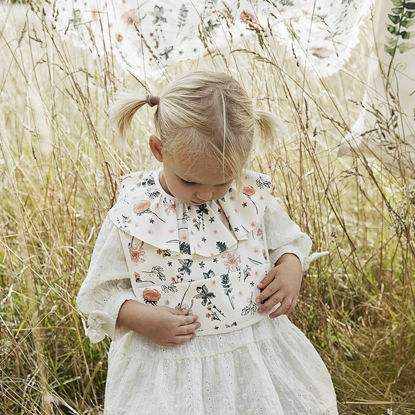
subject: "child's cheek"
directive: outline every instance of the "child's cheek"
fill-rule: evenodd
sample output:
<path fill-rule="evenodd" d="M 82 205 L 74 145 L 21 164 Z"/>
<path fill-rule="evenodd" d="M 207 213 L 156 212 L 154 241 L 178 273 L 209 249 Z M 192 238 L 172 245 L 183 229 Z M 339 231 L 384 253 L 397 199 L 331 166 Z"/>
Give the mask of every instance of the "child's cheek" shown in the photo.
<path fill-rule="evenodd" d="M 230 188 L 225 188 L 225 189 L 220 191 L 216 196 L 215 199 L 219 199 L 223 197 L 228 193 L 229 189 Z"/>

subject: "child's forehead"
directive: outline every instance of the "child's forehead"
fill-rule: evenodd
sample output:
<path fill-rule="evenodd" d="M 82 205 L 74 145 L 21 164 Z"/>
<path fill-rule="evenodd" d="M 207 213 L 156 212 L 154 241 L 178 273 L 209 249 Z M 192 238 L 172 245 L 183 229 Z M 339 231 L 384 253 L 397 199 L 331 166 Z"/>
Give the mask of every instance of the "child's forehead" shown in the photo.
<path fill-rule="evenodd" d="M 214 158 L 203 155 L 186 156 L 182 154 L 173 158 L 173 166 L 176 174 L 183 179 L 190 182 L 208 184 L 220 184 L 233 179 L 232 173 L 223 168 L 221 161 Z"/>

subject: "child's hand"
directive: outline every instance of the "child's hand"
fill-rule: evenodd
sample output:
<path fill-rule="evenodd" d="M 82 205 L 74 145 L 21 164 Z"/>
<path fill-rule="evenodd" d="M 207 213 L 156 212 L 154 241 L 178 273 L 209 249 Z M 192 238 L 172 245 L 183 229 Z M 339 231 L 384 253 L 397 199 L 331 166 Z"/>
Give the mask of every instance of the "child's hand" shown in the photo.
<path fill-rule="evenodd" d="M 258 312 L 265 312 L 273 308 L 276 304 L 281 303 L 280 306 L 268 317 L 274 318 L 283 314 L 287 314 L 293 311 L 300 291 L 303 273 L 300 261 L 294 254 L 284 254 L 277 262 L 275 267 L 271 269 L 258 285 L 259 288 L 264 290 L 257 296 L 257 303 L 265 302 L 258 307 Z"/>
<path fill-rule="evenodd" d="M 149 338 L 155 343 L 162 346 L 176 346 L 182 343 L 189 341 L 195 337 L 195 330 L 200 327 L 200 323 L 196 321 L 198 317 L 197 315 L 189 314 L 189 310 L 180 310 L 164 306 L 151 306 L 143 311 L 139 332 Z"/>

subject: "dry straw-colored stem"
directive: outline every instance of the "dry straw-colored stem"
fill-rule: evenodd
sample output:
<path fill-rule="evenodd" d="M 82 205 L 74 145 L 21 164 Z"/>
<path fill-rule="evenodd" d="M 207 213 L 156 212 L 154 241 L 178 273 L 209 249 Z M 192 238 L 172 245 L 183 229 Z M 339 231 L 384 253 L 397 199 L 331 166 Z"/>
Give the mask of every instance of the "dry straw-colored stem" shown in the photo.
<path fill-rule="evenodd" d="M 136 79 L 119 68 L 111 53 L 111 44 L 105 44 L 100 59 L 92 60 L 88 53 L 61 39 L 50 23 L 46 21 L 40 3 L 30 1 L 28 6 L 0 5 L 0 46 L 4 56 L 0 65 L 0 195 L 3 202 L 0 212 L 0 330 L 0 405 L 9 414 L 98 413 L 102 407 L 105 382 L 108 341 L 93 346 L 83 333 L 86 323 L 75 309 L 75 298 L 87 270 L 95 239 L 106 213 L 117 197 L 118 175 L 153 167 L 147 147 L 147 137 L 154 132 L 145 111 L 134 119 L 132 133 L 122 142 L 107 118 L 107 111 L 116 91 L 131 88 L 140 95 L 161 91 L 167 81 L 183 71 L 197 68 L 228 71 L 245 86 L 259 108 L 277 113 L 286 127 L 276 147 L 251 159 L 251 166 L 273 176 L 275 196 L 283 203 L 290 214 L 314 240 L 314 250 L 330 250 L 330 255 L 313 264 L 305 281 L 295 313 L 291 317 L 315 345 L 332 374 L 341 413 L 349 415 L 377 415 L 391 409 L 393 414 L 408 415 L 415 410 L 415 312 L 414 308 L 415 270 L 415 188 L 398 158 L 395 170 L 371 153 L 350 148 L 351 157 L 340 159 L 336 155 L 339 142 L 349 131 L 360 110 L 366 80 L 361 63 L 368 53 L 368 46 L 363 40 L 354 51 L 350 62 L 336 75 L 323 80 L 310 75 L 279 45 L 277 33 L 265 37 L 265 28 L 256 27 L 252 37 L 230 51 L 214 51 L 198 62 L 184 62 L 170 68 L 159 83 Z M 209 34 L 201 30 L 202 42 L 210 46 Z M 90 32 L 92 44 L 100 48 L 94 33 Z M 399 155 L 400 137 L 395 137 Z"/>

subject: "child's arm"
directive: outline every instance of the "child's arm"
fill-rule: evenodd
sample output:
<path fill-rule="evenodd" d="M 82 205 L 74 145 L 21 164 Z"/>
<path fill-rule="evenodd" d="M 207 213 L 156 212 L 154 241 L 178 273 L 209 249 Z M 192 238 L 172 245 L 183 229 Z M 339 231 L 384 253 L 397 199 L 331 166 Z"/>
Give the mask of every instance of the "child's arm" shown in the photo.
<path fill-rule="evenodd" d="M 303 275 L 301 263 L 296 255 L 289 253 L 284 253 L 278 260 L 275 265 L 261 281 L 257 287 L 263 290 L 255 302 L 260 303 L 265 300 L 267 300 L 258 308 L 258 312 L 265 312 L 273 308 L 276 304 L 280 303 L 280 306 L 274 312 L 270 314 L 270 318 L 274 318 L 284 314 L 288 314 L 294 310 L 301 286 Z"/>
<path fill-rule="evenodd" d="M 195 337 L 195 330 L 200 327 L 200 323 L 196 321 L 198 317 L 197 315 L 189 314 L 189 310 L 180 310 L 164 306 L 155 306 L 143 304 L 136 301 L 127 301 L 121 306 L 118 317 L 117 324 L 144 335 L 149 338 L 155 343 L 164 346 L 174 346 L 189 341 Z"/>
<path fill-rule="evenodd" d="M 273 308 L 276 304 L 280 303 L 280 306 L 270 314 L 271 318 L 290 313 L 294 309 L 299 293 L 304 272 L 308 267 L 309 263 L 313 258 L 309 256 L 312 244 L 311 239 L 293 222 L 285 211 L 274 198 L 271 198 L 264 215 L 264 223 L 268 246 L 270 253 L 270 262 L 275 265 L 259 283 L 257 287 L 263 290 L 257 298 L 257 303 L 265 302 L 258 309 L 259 312 L 266 312 Z"/>
<path fill-rule="evenodd" d="M 103 223 L 95 244 L 90 263 L 87 275 L 80 288 L 76 301 L 78 309 L 84 314 L 88 316 L 88 325 L 87 334 L 92 343 L 96 343 L 102 340 L 106 334 L 113 338 L 115 331 L 115 326 L 119 309 L 124 302 L 135 297 L 131 287 L 130 279 L 117 228 L 113 224 L 110 218 L 107 216 Z"/>
<path fill-rule="evenodd" d="M 113 338 L 117 327 L 121 335 L 127 330 L 133 330 L 148 337 L 156 343 L 162 345 L 175 345 L 192 339 L 194 331 L 201 325 L 196 322 L 197 316 L 187 315 L 186 311 L 177 310 L 167 307 L 159 307 L 142 304 L 137 301 L 132 289 L 128 270 L 119 235 L 119 231 L 108 216 L 103 224 L 95 244 L 87 276 L 80 289 L 77 299 L 77 305 L 80 311 L 88 316 L 88 326 L 87 334 L 93 344 L 100 341 L 107 335 Z"/>

